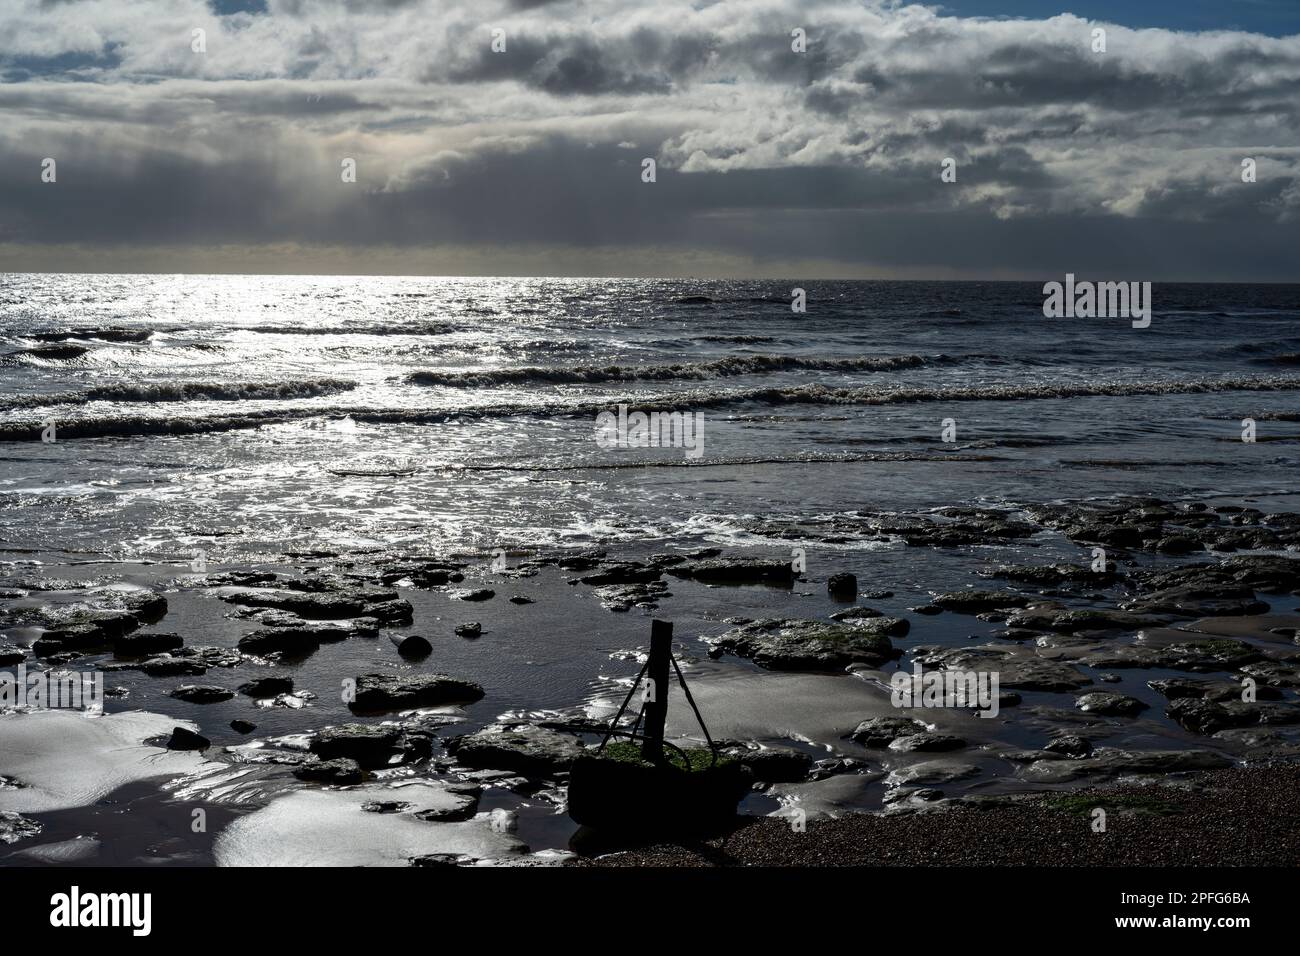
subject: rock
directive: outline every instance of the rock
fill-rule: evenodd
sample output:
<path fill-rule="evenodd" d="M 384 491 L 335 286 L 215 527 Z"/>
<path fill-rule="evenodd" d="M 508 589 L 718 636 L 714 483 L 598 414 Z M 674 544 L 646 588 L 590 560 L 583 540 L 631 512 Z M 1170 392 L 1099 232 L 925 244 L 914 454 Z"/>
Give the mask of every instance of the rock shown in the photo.
<path fill-rule="evenodd" d="M 178 649 L 185 645 L 182 636 L 171 633 L 136 633 L 120 635 L 113 640 L 112 645 L 115 656 L 145 657 Z"/>
<path fill-rule="evenodd" d="M 398 626 L 407 625 L 413 622 L 413 607 L 409 602 L 403 599 L 398 599 L 365 605 L 364 617 L 373 619 L 379 623 L 392 626 Z"/>
<path fill-rule="evenodd" d="M 158 677 L 169 676 L 195 676 L 205 674 L 208 668 L 204 660 L 178 657 L 168 654 L 164 654 L 150 658 L 138 665 L 137 669 L 150 676 Z"/>
<path fill-rule="evenodd" d="M 467 638 L 476 638 L 481 636 L 482 630 L 481 624 L 477 622 L 469 622 L 455 626 L 455 634 L 460 637 Z"/>
<path fill-rule="evenodd" d="M 828 616 L 833 620 L 840 621 L 865 618 L 875 618 L 883 616 L 880 611 L 868 607 L 858 606 L 834 612 Z"/>
<path fill-rule="evenodd" d="M 345 758 L 339 758 L 301 764 L 292 770 L 293 776 L 301 780 L 342 785 L 358 784 L 364 780 L 365 774 L 356 761 Z"/>
<path fill-rule="evenodd" d="M 421 635 L 395 636 L 393 638 L 400 656 L 409 659 L 421 659 L 428 656 L 432 653 L 432 647 L 429 641 Z"/>
<path fill-rule="evenodd" d="M 662 575 L 662 568 L 635 562 L 610 564 L 594 574 L 584 576 L 579 579 L 581 583 L 591 586 L 642 584 L 659 579 Z"/>
<path fill-rule="evenodd" d="M 865 746 L 875 748 L 884 748 L 897 738 L 926 731 L 926 725 L 919 721 L 905 717 L 876 717 L 862 721 L 850 735 L 852 739 Z"/>
<path fill-rule="evenodd" d="M 280 654 L 288 656 L 304 656 L 317 650 L 320 645 L 320 633 L 314 629 L 284 628 L 269 628 L 255 631 L 241 638 L 236 644 L 240 652 L 262 656 L 270 654 Z"/>
<path fill-rule="evenodd" d="M 1135 716 L 1143 710 L 1148 709 L 1148 705 L 1138 699 L 1122 694 L 1102 692 L 1092 692 L 1076 698 L 1076 705 L 1081 711 L 1111 716 Z"/>
<path fill-rule="evenodd" d="M 453 703 L 471 703 L 484 697 L 483 689 L 478 683 L 441 674 L 403 676 L 379 674 L 367 674 L 357 678 L 355 698 L 348 706 L 355 711 L 378 711 L 435 706 Z"/>
<path fill-rule="evenodd" d="M 658 601 L 671 595 L 667 590 L 667 583 L 659 581 L 643 584 L 601 586 L 594 589 L 604 609 L 614 612 L 627 612 L 634 608 L 653 609 L 658 607 Z"/>
<path fill-rule="evenodd" d="M 354 761 L 361 767 L 378 768 L 409 763 L 425 758 L 431 753 L 431 740 L 426 734 L 409 732 L 402 727 L 390 724 L 375 725 L 356 723 L 349 723 L 325 728 L 311 737 L 308 746 L 310 752 L 325 761 L 344 758 Z"/>
<path fill-rule="evenodd" d="M 179 726 L 174 728 L 166 745 L 167 749 L 176 750 L 203 750 L 211 747 L 211 743 L 206 737 Z"/>
<path fill-rule="evenodd" d="M 256 725 L 247 720 L 241 719 L 235 719 L 230 722 L 230 727 L 237 732 L 243 734 L 251 733 L 256 729 Z"/>
<path fill-rule="evenodd" d="M 451 596 L 459 600 L 473 602 L 480 602 L 488 600 L 495 596 L 495 591 L 487 588 L 480 588 L 478 589 L 463 590 L 452 592 Z"/>
<path fill-rule="evenodd" d="M 584 752 L 581 741 L 575 736 L 529 724 L 493 725 L 472 734 L 451 738 L 446 741 L 446 749 L 461 763 L 471 767 L 506 770 L 532 777 L 552 777 L 557 773 L 568 770 L 575 758 Z"/>
<path fill-rule="evenodd" d="M 1166 713 L 1183 727 L 1195 733 L 1209 735 L 1226 728 L 1252 725 L 1259 723 L 1259 711 L 1245 704 L 1224 704 L 1197 698 L 1180 698 L 1172 701 Z"/>
<path fill-rule="evenodd" d="M 890 742 L 889 747 L 890 751 L 905 752 L 920 752 L 947 751 L 961 748 L 966 746 L 966 741 L 955 736 L 933 733 L 926 731 L 898 737 Z"/>
<path fill-rule="evenodd" d="M 932 603 L 946 610 L 971 613 L 1009 608 L 1022 608 L 1030 603 L 1030 599 L 1014 592 L 981 590 L 965 590 L 942 594 L 934 598 Z"/>
<path fill-rule="evenodd" d="M 915 660 L 923 665 L 934 665 L 949 670 L 997 672 L 999 676 L 999 687 L 1011 689 L 1062 692 L 1075 690 L 1090 684 L 1091 680 L 1071 665 L 1058 661 L 1044 659 L 1013 645 L 946 648 L 918 648 Z"/>
<path fill-rule="evenodd" d="M 1225 768 L 1234 764 L 1231 759 L 1215 752 L 1202 750 L 1154 751 L 1131 752 L 1108 748 L 1100 748 L 1089 757 L 1076 759 L 1037 761 L 1019 771 L 1019 775 L 1028 781 L 1040 783 L 1061 783 L 1090 778 L 1108 778 L 1138 774 L 1164 776 L 1168 774 Z"/>
<path fill-rule="evenodd" d="M 664 569 L 670 575 L 694 580 L 708 584 L 769 584 L 781 586 L 793 585 L 795 574 L 790 560 L 762 559 L 707 559 Z"/>
<path fill-rule="evenodd" d="M 1007 623 L 1011 626 L 1072 633 L 1085 630 L 1137 630 L 1143 628 L 1164 626 L 1172 622 L 1171 617 L 1140 614 L 1116 610 L 1092 609 L 1060 610 L 1052 609 L 1045 611 L 1032 606 L 1016 612 L 1009 617 Z"/>
<path fill-rule="evenodd" d="M 1047 587 L 1067 585 L 1087 587 L 1106 587 L 1116 582 L 1121 577 L 1115 570 L 1095 571 L 1088 567 L 1065 564 L 1055 564 L 1044 566 L 1022 565 L 1002 565 L 980 573 L 984 576 Z"/>
<path fill-rule="evenodd" d="M 1186 678 L 1170 678 L 1147 681 L 1147 685 L 1171 700 L 1189 698 L 1202 699 L 1217 702 L 1242 702 L 1244 688 L 1241 683 L 1230 681 L 1201 680 Z M 1266 700 L 1279 700 L 1283 698 L 1282 692 L 1271 686 L 1257 684 L 1255 691 L 1257 699 Z"/>
<path fill-rule="evenodd" d="M 408 861 L 411 866 L 426 868 L 454 868 L 459 866 L 460 857 L 453 853 L 436 853 L 410 857 Z"/>
<path fill-rule="evenodd" d="M 43 825 L 37 821 L 29 819 L 16 812 L 0 810 L 0 842 L 11 845 L 23 839 L 38 835 L 43 830 Z"/>
<path fill-rule="evenodd" d="M 512 595 L 509 599 L 510 603 L 518 605 L 525 605 L 534 603 L 533 599 L 523 595 Z"/>
<path fill-rule="evenodd" d="M 0 666 L 5 666 L 14 665 L 23 662 L 26 658 L 26 651 L 13 645 L 5 644 L 0 644 Z"/>
<path fill-rule="evenodd" d="M 1264 659 L 1264 655 L 1250 644 L 1239 640 L 1223 638 L 1208 638 L 1176 642 L 1158 649 L 1162 666 L 1174 669 L 1204 672 L 1235 669 Z"/>
<path fill-rule="evenodd" d="M 856 576 L 850 573 L 842 572 L 831 575 L 827 581 L 827 592 L 834 600 L 849 601 L 856 600 L 858 583 Z"/>
<path fill-rule="evenodd" d="M 1093 752 L 1093 744 L 1085 738 L 1075 735 L 1064 735 L 1054 739 L 1044 746 L 1044 751 L 1077 759 L 1089 757 Z"/>
<path fill-rule="evenodd" d="M 1143 613 L 1169 614 L 1189 617 L 1234 616 L 1262 614 L 1269 610 L 1269 604 L 1255 599 L 1253 590 L 1233 585 L 1216 585 L 1209 587 L 1186 586 L 1170 588 L 1149 593 L 1126 602 L 1121 606 L 1126 609 Z"/>
<path fill-rule="evenodd" d="M 261 677 L 240 685 L 238 689 L 240 693 L 257 698 L 268 698 L 283 694 L 292 693 L 295 684 L 291 678 L 283 677 Z"/>
<path fill-rule="evenodd" d="M 231 699 L 235 694 L 226 688 L 215 685 L 183 685 L 170 691 L 168 696 L 191 703 L 200 704 L 215 703 Z"/>
<path fill-rule="evenodd" d="M 803 782 L 807 778 L 813 764 L 812 757 L 804 752 L 787 748 L 765 748 L 757 750 L 751 750 L 742 747 L 727 749 L 723 755 L 737 760 L 751 771 L 755 780 L 766 783 Z"/>
<path fill-rule="evenodd" d="M 366 612 L 366 602 L 359 597 L 332 593 L 313 593 L 290 590 L 268 590 L 237 590 L 220 596 L 223 601 L 251 607 L 265 607 L 288 611 L 307 619 L 335 619 L 356 617 Z"/>
<path fill-rule="evenodd" d="M 927 616 L 933 616 L 943 613 L 943 608 L 933 604 L 927 604 L 907 608 L 911 612 Z"/>
<path fill-rule="evenodd" d="M 710 640 L 711 644 L 752 660 L 761 667 L 778 670 L 841 670 L 851 664 L 879 665 L 898 656 L 884 631 L 901 623 L 895 618 L 875 618 L 861 622 L 874 626 L 869 632 L 861 627 L 802 620 L 766 620 L 739 627 Z"/>
<path fill-rule="evenodd" d="M 398 813 L 409 809 L 414 805 L 408 802 L 392 800 L 393 801 L 368 801 L 362 805 L 361 809 L 365 812 L 385 814 Z"/>

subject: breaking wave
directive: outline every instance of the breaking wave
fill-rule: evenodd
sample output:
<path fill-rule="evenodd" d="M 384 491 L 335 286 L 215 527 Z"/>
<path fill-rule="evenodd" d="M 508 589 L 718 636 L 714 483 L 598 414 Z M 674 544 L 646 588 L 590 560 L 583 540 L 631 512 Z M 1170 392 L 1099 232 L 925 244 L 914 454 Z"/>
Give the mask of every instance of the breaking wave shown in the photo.
<path fill-rule="evenodd" d="M 921 367 L 931 361 L 918 355 L 867 357 L 848 359 L 814 359 L 776 355 L 730 357 L 703 363 L 685 363 L 668 365 L 584 366 L 561 368 L 528 367 L 488 370 L 443 371 L 427 370 L 411 373 L 406 380 L 416 385 L 458 387 L 485 387 L 513 384 L 583 384 L 630 381 L 699 380 L 790 370 L 855 371 L 878 371 Z"/>

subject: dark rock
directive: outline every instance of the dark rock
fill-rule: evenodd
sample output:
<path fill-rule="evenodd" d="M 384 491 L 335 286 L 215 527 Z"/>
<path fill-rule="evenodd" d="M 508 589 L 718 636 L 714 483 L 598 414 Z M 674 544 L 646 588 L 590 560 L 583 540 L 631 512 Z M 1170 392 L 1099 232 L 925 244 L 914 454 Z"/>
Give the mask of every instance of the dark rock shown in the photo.
<path fill-rule="evenodd" d="M 196 676 L 205 674 L 208 668 L 202 659 L 193 659 L 164 654 L 149 658 L 135 668 L 152 677 L 177 676 Z"/>
<path fill-rule="evenodd" d="M 495 591 L 487 588 L 476 589 L 454 592 L 452 596 L 460 600 L 474 602 L 479 602 L 489 600 L 495 596 Z"/>
<path fill-rule="evenodd" d="M 237 732 L 243 734 L 251 733 L 256 729 L 256 725 L 247 720 L 241 719 L 235 719 L 230 722 L 230 727 Z"/>
<path fill-rule="evenodd" d="M 446 743 L 447 750 L 462 764 L 473 767 L 507 770 L 533 777 L 550 777 L 569 768 L 574 760 L 584 749 L 580 740 L 572 735 L 530 724 L 492 725 L 473 734 L 451 738 Z"/>
<path fill-rule="evenodd" d="M 787 748 L 767 748 L 756 750 L 750 750 L 746 748 L 737 748 L 724 751 L 726 756 L 736 759 L 751 771 L 755 780 L 767 783 L 798 782 L 804 781 L 808 776 L 813 764 L 812 756 L 803 752 Z"/>
<path fill-rule="evenodd" d="M 662 575 L 662 568 L 635 562 L 628 562 L 608 565 L 596 573 L 579 578 L 581 583 L 592 586 L 619 585 L 646 583 L 659 579 Z"/>
<path fill-rule="evenodd" d="M 475 682 L 439 674 L 403 676 L 378 674 L 361 675 L 357 680 L 355 699 L 348 705 L 355 711 L 379 711 L 434 706 L 452 703 L 469 703 L 481 699 L 484 694 L 482 687 Z"/>
<path fill-rule="evenodd" d="M 231 699 L 235 694 L 226 688 L 214 685 L 182 685 L 169 692 L 169 696 L 191 703 L 200 704 L 215 703 Z"/>
<path fill-rule="evenodd" d="M 1142 711 L 1148 709 L 1148 705 L 1137 699 L 1126 695 L 1104 692 L 1092 692 L 1076 698 L 1076 705 L 1081 711 L 1111 716 L 1135 716 Z"/>
<path fill-rule="evenodd" d="M 323 760 L 346 758 L 365 768 L 380 768 L 411 763 L 428 757 L 432 751 L 432 742 L 428 734 L 399 726 L 388 724 L 375 725 L 356 723 L 350 723 L 325 728 L 313 736 L 308 745 L 310 752 Z"/>
<path fill-rule="evenodd" d="M 690 564 L 666 568 L 666 573 L 677 577 L 686 578 L 709 584 L 727 584 L 736 585 L 753 584 L 792 585 L 796 575 L 789 560 L 761 559 L 708 559 Z"/>
<path fill-rule="evenodd" d="M 411 857 L 407 860 L 412 867 L 432 868 L 454 868 L 458 866 L 460 857 L 451 853 L 437 853 Z"/>
<path fill-rule="evenodd" d="M 864 618 L 875 618 L 883 616 L 880 611 L 868 607 L 858 606 L 834 612 L 828 616 L 833 620 L 840 621 Z"/>
<path fill-rule="evenodd" d="M 203 750 L 210 747 L 211 743 L 207 738 L 180 726 L 174 728 L 166 745 L 167 749 L 176 750 Z"/>
<path fill-rule="evenodd" d="M 841 670 L 851 664 L 879 665 L 898 656 L 885 632 L 901 623 L 893 618 L 875 618 L 862 623 L 873 625 L 872 631 L 862 627 L 803 620 L 766 620 L 739 627 L 710 640 L 711 644 L 752 660 L 764 668 L 780 670 Z"/>
<path fill-rule="evenodd" d="M 827 581 L 827 592 L 833 599 L 843 601 L 851 601 L 856 600 L 858 585 L 856 576 L 846 572 L 832 574 Z"/>
<path fill-rule="evenodd" d="M 1093 744 L 1085 738 L 1075 735 L 1064 735 L 1054 739 L 1044 746 L 1044 751 L 1076 759 L 1090 757 L 1093 752 Z"/>
<path fill-rule="evenodd" d="M 889 743 L 889 750 L 903 752 L 938 752 L 959 749 L 966 746 L 966 741 L 954 736 L 924 731 L 898 737 Z"/>
<path fill-rule="evenodd" d="M 0 666 L 5 666 L 14 665 L 20 663 L 26 659 L 26 651 L 13 645 L 5 644 L 0 644 Z"/>
<path fill-rule="evenodd" d="M 477 622 L 470 622 L 460 624 L 455 627 L 455 634 L 460 637 L 467 638 L 476 638 L 481 636 L 482 630 L 481 624 Z"/>
<path fill-rule="evenodd" d="M 534 603 L 533 599 L 523 595 L 514 595 L 509 598 L 509 602 L 517 605 L 525 605 Z"/>
<path fill-rule="evenodd" d="M 291 678 L 267 676 L 255 679 L 240 685 L 238 689 L 240 693 L 257 698 L 268 698 L 292 692 L 295 684 Z"/>
<path fill-rule="evenodd" d="M 275 653 L 291 656 L 304 656 L 317 650 L 320 645 L 320 633 L 314 629 L 284 628 L 268 628 L 255 631 L 241 638 L 237 643 L 240 652 L 262 656 Z"/>
<path fill-rule="evenodd" d="M 1166 713 L 1186 729 L 1199 734 L 1208 735 L 1227 728 L 1259 724 L 1259 712 L 1254 708 L 1239 704 L 1223 704 L 1197 698 L 1180 698 L 1172 701 Z"/>
<path fill-rule="evenodd" d="M 242 590 L 220 595 L 223 601 L 253 607 L 265 607 L 288 611 L 309 619 L 338 619 L 360 616 L 366 609 L 366 602 L 359 597 L 332 593 L 312 593 L 285 589 L 287 590 Z"/>
<path fill-rule="evenodd" d="M 876 717 L 862 721 L 850 735 L 852 739 L 865 746 L 875 748 L 885 748 L 894 740 L 900 737 L 911 735 L 926 731 L 926 725 L 919 721 L 905 717 Z"/>
<path fill-rule="evenodd" d="M 144 657 L 181 648 L 184 644 L 183 638 L 177 634 L 169 633 L 136 632 L 129 634 L 120 635 L 113 640 L 112 645 L 114 653 L 119 656 Z"/>
<path fill-rule="evenodd" d="M 432 654 L 432 647 L 429 641 L 421 635 L 395 636 L 393 638 L 400 656 L 409 659 L 422 659 Z"/>
<path fill-rule="evenodd" d="M 301 764 L 292 770 L 293 776 L 301 780 L 342 785 L 358 784 L 363 781 L 365 774 L 356 761 L 345 758 L 339 758 Z"/>
<path fill-rule="evenodd" d="M 942 594 L 934 598 L 932 603 L 946 610 L 973 613 L 1008 608 L 1021 608 L 1030 603 L 1030 598 L 1011 592 L 983 590 L 965 590 Z"/>
<path fill-rule="evenodd" d="M 368 801 L 362 805 L 361 809 L 365 812 L 384 814 L 400 813 L 411 808 L 413 804 L 407 802 L 394 800 L 392 801 Z"/>

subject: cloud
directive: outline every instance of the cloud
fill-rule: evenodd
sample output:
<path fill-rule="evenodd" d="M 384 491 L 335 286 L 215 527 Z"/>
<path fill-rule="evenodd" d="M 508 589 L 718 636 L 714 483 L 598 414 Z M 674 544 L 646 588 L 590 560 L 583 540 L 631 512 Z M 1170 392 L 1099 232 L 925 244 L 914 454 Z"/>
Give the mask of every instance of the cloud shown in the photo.
<path fill-rule="evenodd" d="M 301 243 L 403 248 L 459 242 L 494 248 L 625 249 L 631 273 L 647 249 L 694 249 L 767 267 L 812 257 L 851 270 L 984 270 L 1025 274 L 1069 257 L 1200 277 L 1208 266 L 1188 256 L 1211 255 L 1218 276 L 1295 278 L 1294 266 L 1258 252 L 1259 242 L 1296 244 L 1300 206 L 1300 37 L 1273 38 L 1239 32 L 1187 33 L 1106 25 L 1106 52 L 1093 52 L 1093 22 L 1066 14 L 1038 21 L 948 17 L 921 5 L 735 0 L 706 4 L 495 0 L 269 0 L 265 3 L 140 0 L 134 3 L 23 0 L 0 11 L 0 170 L 0 242 L 51 249 L 102 244 L 213 243 L 232 248 Z M 1239 250 L 1199 245 L 1202 229 L 1243 240 Z M 39 182 L 40 161 L 58 159 L 58 183 Z M 642 157 L 658 162 L 658 182 L 640 182 Z M 343 158 L 357 160 L 358 183 L 340 181 Z M 1258 182 L 1240 181 L 1244 157 L 1257 159 Z M 945 158 L 956 160 L 956 183 L 938 178 Z M 807 32 L 806 53 L 790 47 L 796 26 Z M 506 52 L 492 52 L 492 29 L 505 30 Z M 888 227 L 893 245 L 857 235 Z M 191 48 L 194 29 L 206 30 L 206 53 Z"/>

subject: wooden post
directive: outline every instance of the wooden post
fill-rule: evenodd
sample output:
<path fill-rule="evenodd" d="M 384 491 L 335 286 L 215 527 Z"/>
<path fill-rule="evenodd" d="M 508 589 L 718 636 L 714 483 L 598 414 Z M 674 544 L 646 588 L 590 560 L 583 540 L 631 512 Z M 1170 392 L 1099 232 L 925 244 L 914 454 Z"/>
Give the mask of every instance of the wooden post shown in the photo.
<path fill-rule="evenodd" d="M 649 661 L 647 676 L 652 695 L 645 705 L 645 738 L 641 754 L 645 760 L 658 763 L 663 760 L 662 742 L 667 711 L 673 625 L 669 622 L 652 619 Z"/>

